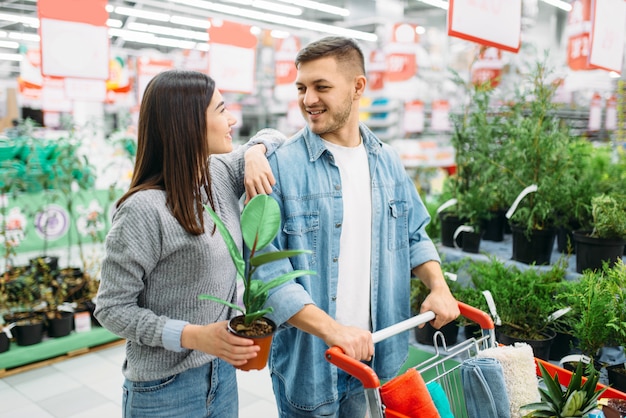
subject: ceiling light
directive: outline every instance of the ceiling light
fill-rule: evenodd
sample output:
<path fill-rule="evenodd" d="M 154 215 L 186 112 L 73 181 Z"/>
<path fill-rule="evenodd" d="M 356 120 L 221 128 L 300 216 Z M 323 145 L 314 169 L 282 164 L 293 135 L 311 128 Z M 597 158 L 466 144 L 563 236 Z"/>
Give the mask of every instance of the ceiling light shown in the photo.
<path fill-rule="evenodd" d="M 191 18 L 180 16 L 173 16 L 169 19 L 171 23 L 177 24 L 205 29 L 209 29 L 211 26 L 209 19 L 201 19 Z"/>
<path fill-rule="evenodd" d="M 446 1 L 440 0 L 417 0 L 419 1 L 426 4 L 436 7 L 446 10 L 448 10 L 450 4 Z"/>
<path fill-rule="evenodd" d="M 290 35 L 290 33 L 286 31 L 276 30 L 271 30 L 270 35 L 271 37 L 279 39 L 285 39 L 289 37 Z"/>
<path fill-rule="evenodd" d="M 108 27 L 116 28 L 120 28 L 123 26 L 123 22 L 121 20 L 115 19 L 107 19 L 107 21 L 106 23 Z"/>
<path fill-rule="evenodd" d="M 0 20 L 8 21 L 12 22 L 21 23 L 30 26 L 39 28 L 39 20 L 38 18 L 22 16 L 21 15 L 4 13 L 0 13 Z"/>
<path fill-rule="evenodd" d="M 426 33 L 426 28 L 418 25 L 415 29 L 416 34 L 420 35 Z"/>
<path fill-rule="evenodd" d="M 209 34 L 205 31 L 201 32 L 175 28 L 148 24 L 136 22 L 131 22 L 127 24 L 127 29 L 136 31 L 147 32 L 163 35 L 175 36 L 176 37 L 185 38 L 208 42 L 209 38 Z"/>
<path fill-rule="evenodd" d="M 350 11 L 348 9 L 329 5 L 322 3 L 314 1 L 308 0 L 277 0 L 282 2 L 292 4 L 298 6 L 320 11 L 327 13 L 336 15 L 346 17 L 350 15 Z"/>
<path fill-rule="evenodd" d="M 572 7 L 571 4 L 561 0 L 541 0 L 544 2 L 558 8 L 568 12 L 571 11 Z"/>
<path fill-rule="evenodd" d="M 148 11 L 142 9 L 138 9 L 123 7 L 115 7 L 114 12 L 121 15 L 137 17 L 146 19 L 166 22 L 170 20 L 170 15 L 165 13 L 156 12 Z"/>
<path fill-rule="evenodd" d="M 22 54 L 6 53 L 0 53 L 0 60 L 13 61 L 22 61 L 24 56 Z"/>
<path fill-rule="evenodd" d="M 0 41 L 0 47 L 5 48 L 9 48 L 14 49 L 19 48 L 19 43 L 14 41 Z"/>
<path fill-rule="evenodd" d="M 27 41 L 36 42 L 40 42 L 40 36 L 37 34 L 30 34 L 18 32 L 8 32 L 8 38 L 11 39 Z"/>
<path fill-rule="evenodd" d="M 224 0 L 225 2 L 230 3 L 253 7 L 289 15 L 298 16 L 302 14 L 302 10 L 299 8 L 291 6 L 287 6 L 264 0 Z"/>
<path fill-rule="evenodd" d="M 196 49 L 196 42 L 169 38 L 158 37 L 151 33 L 141 32 L 123 29 L 110 28 L 109 31 L 109 35 L 118 37 L 123 39 L 126 41 L 141 43 L 164 46 L 186 49 Z"/>
<path fill-rule="evenodd" d="M 277 12 L 294 16 L 298 16 L 302 15 L 302 9 L 296 7 L 288 6 L 267 1 L 263 0 L 254 0 L 251 5 L 256 8 Z"/>
<path fill-rule="evenodd" d="M 202 0 L 171 0 L 172 2 L 214 11 L 239 17 L 268 22 L 293 27 L 300 29 L 307 29 L 319 32 L 345 36 L 368 41 L 374 42 L 378 39 L 377 35 L 372 33 L 348 29 L 331 25 L 313 22 L 305 20 L 245 9 L 211 2 Z"/>

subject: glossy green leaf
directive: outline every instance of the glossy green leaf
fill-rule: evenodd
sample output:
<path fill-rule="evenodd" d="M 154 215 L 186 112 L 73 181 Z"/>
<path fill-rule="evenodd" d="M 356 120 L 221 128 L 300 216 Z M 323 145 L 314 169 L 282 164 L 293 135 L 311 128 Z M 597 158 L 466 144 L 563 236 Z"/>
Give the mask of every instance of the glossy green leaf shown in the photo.
<path fill-rule="evenodd" d="M 287 273 L 275 278 L 268 282 L 263 284 L 264 285 L 260 287 L 259 291 L 267 291 L 278 286 L 282 285 L 282 284 L 301 276 L 308 275 L 315 275 L 316 273 L 315 271 L 307 270 L 296 270 L 291 272 Z"/>
<path fill-rule="evenodd" d="M 245 207 L 241 216 L 241 224 L 243 239 L 248 248 L 258 251 L 267 246 L 276 236 L 280 228 L 281 218 L 280 209 L 277 202 L 268 195 L 256 195 Z"/>
<path fill-rule="evenodd" d="M 291 257 L 302 254 L 309 253 L 313 253 L 309 250 L 285 250 L 283 251 L 279 251 L 261 254 L 250 259 L 251 266 L 259 266 L 275 261 Z"/>
<path fill-rule="evenodd" d="M 239 306 L 230 302 L 224 300 L 211 295 L 203 294 L 202 294 L 198 296 L 199 301 L 200 300 L 208 300 L 220 303 L 238 311 L 244 313 L 244 310 Z"/>

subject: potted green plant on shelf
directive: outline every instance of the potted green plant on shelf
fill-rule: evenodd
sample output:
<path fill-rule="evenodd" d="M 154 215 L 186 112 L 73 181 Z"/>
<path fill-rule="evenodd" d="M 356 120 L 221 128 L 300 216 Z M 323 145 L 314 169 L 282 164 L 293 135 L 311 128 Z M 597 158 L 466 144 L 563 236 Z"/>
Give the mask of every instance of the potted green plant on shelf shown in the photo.
<path fill-rule="evenodd" d="M 547 270 L 541 270 L 534 268 L 520 269 L 512 265 L 506 265 L 493 257 L 489 262 L 475 261 L 469 264 L 467 270 L 471 281 L 471 285 L 480 292 L 489 291 L 493 298 L 496 309 L 494 320 L 497 326 L 496 331 L 498 341 L 504 344 L 511 344 L 515 342 L 523 341 L 532 346 L 536 357 L 548 360 L 550 347 L 555 334 L 553 328 L 552 314 L 562 307 L 554 297 L 564 285 L 566 268 L 565 263 L 557 263 Z"/>
<path fill-rule="evenodd" d="M 266 362 L 272 335 L 277 326 L 269 319 L 263 316 L 273 311 L 273 307 L 265 306 L 270 290 L 300 276 L 317 274 L 313 271 L 307 270 L 296 270 L 267 281 L 252 278 L 257 267 L 279 260 L 311 252 L 307 250 L 292 250 L 261 252 L 272 242 L 278 233 L 281 221 L 281 216 L 278 204 L 274 199 L 266 195 L 257 195 L 248 202 L 241 214 L 241 227 L 244 244 L 249 249 L 249 255 L 245 258 L 239 250 L 236 243 L 222 221 L 210 206 L 205 205 L 205 209 L 209 213 L 226 244 L 237 271 L 237 276 L 244 282 L 243 307 L 211 295 L 204 294 L 197 296 L 202 300 L 207 300 L 221 303 L 243 314 L 229 320 L 229 330 L 238 335 L 254 339 L 262 350 L 257 357 L 248 361 L 241 369 L 246 370 L 263 368 Z"/>
<path fill-rule="evenodd" d="M 573 336 L 577 339 L 579 348 L 583 354 L 593 359 L 599 369 L 604 365 L 598 363 L 600 351 L 603 347 L 620 346 L 626 345 L 626 265 L 620 260 L 611 267 L 608 263 L 604 263 L 601 270 L 585 270 L 578 280 L 568 281 L 565 286 L 556 296 L 559 302 L 571 308 L 571 312 L 566 317 Z"/>
<path fill-rule="evenodd" d="M 455 162 L 456 170 L 447 183 L 447 189 L 450 195 L 456 202 L 448 212 L 442 212 L 442 220 L 447 217 L 456 217 L 461 228 L 455 231 L 461 247 L 466 252 L 478 252 L 481 239 L 487 229 L 488 221 L 498 218 L 506 205 L 504 193 L 505 188 L 499 187 L 503 173 L 502 168 L 497 162 L 503 149 L 501 142 L 503 135 L 500 113 L 491 104 L 493 90 L 485 85 L 467 84 L 457 73 L 453 73 L 453 81 L 462 87 L 467 94 L 468 103 L 461 115 L 453 115 L 454 129 L 451 142 L 455 150 Z M 500 230 L 494 234 L 489 233 L 489 240 L 502 241 L 503 224 Z M 456 243 L 453 235 L 452 245 Z"/>
<path fill-rule="evenodd" d="M 579 362 L 571 378 L 570 382 L 566 388 L 562 387 L 557 373 L 552 377 L 543 364 L 539 364 L 540 369 L 545 388 L 539 388 L 541 401 L 525 405 L 519 410 L 523 418 L 532 418 L 547 417 L 562 418 L 583 417 L 597 407 L 599 398 L 607 388 L 597 389 L 599 378 L 598 372 L 590 365 L 583 369 L 583 363 Z M 583 377 L 587 378 L 583 384 Z"/>
<path fill-rule="evenodd" d="M 554 242 L 558 215 L 556 210 L 576 180 L 570 176 L 570 166 L 574 163 L 566 158 L 571 138 L 567 126 L 561 123 L 556 113 L 557 105 L 552 101 L 557 86 L 549 81 L 550 72 L 544 62 L 537 62 L 531 72 L 521 85 L 528 88 L 524 91 L 520 89 L 515 100 L 508 107 L 505 120 L 506 140 L 506 148 L 502 155 L 501 165 L 505 166 L 510 189 L 519 194 L 506 216 L 510 219 L 513 236 L 513 259 L 526 264 L 550 264 Z"/>
<path fill-rule="evenodd" d="M 573 236 L 577 246 L 576 259 L 576 272 L 581 273 L 587 269 L 598 269 L 602 267 L 603 262 L 607 262 L 611 265 L 615 264 L 622 257 L 626 243 L 626 194 L 611 193 L 594 196 L 591 200 L 592 230 L 582 230 L 574 231 Z"/>

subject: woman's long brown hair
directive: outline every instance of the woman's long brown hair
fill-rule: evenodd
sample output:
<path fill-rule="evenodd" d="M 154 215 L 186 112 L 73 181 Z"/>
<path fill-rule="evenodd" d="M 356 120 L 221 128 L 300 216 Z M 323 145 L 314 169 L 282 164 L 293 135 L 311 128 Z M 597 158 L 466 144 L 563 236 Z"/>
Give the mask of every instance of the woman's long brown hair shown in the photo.
<path fill-rule="evenodd" d="M 215 90 L 214 80 L 202 73 L 193 71 L 169 70 L 156 75 L 147 85 L 141 103 L 138 127 L 138 145 L 135 165 L 129 190 L 118 200 L 117 207 L 136 192 L 149 189 L 157 189 L 166 191 L 166 204 L 183 228 L 193 235 L 203 234 L 204 230 L 201 190 L 203 186 L 213 207 L 208 166 L 209 157 L 206 112 Z"/>

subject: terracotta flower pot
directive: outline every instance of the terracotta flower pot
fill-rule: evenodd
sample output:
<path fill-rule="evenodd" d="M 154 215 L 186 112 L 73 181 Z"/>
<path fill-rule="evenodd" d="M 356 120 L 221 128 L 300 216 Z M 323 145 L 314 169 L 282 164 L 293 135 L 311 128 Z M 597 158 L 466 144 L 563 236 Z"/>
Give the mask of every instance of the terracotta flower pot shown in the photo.
<path fill-rule="evenodd" d="M 260 370 L 265 368 L 269 355 L 273 335 L 277 328 L 275 323 L 269 319 L 264 317 L 260 319 L 265 322 L 264 328 L 271 327 L 271 332 L 260 335 L 250 335 L 250 333 L 245 331 L 236 331 L 237 325 L 243 323 L 243 316 L 236 316 L 229 321 L 228 326 L 229 331 L 238 336 L 251 339 L 260 347 L 260 351 L 257 353 L 257 357 L 251 359 L 241 366 L 237 366 L 237 368 L 244 371 L 255 370 Z"/>

